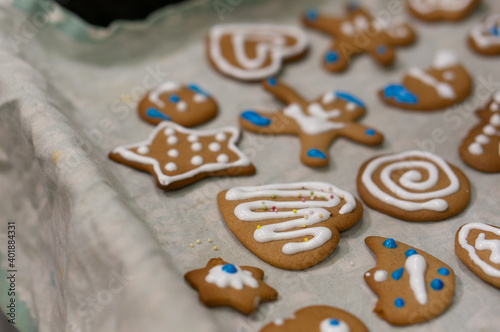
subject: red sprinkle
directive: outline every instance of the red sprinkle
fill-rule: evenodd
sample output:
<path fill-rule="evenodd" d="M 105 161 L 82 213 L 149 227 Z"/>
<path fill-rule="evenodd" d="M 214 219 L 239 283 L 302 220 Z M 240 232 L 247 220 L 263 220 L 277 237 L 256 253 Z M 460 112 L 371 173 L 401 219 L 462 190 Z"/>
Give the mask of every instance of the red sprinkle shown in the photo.
<path fill-rule="evenodd" d="M 330 195 L 330 198 L 333 199 L 335 197 L 332 195 Z"/>

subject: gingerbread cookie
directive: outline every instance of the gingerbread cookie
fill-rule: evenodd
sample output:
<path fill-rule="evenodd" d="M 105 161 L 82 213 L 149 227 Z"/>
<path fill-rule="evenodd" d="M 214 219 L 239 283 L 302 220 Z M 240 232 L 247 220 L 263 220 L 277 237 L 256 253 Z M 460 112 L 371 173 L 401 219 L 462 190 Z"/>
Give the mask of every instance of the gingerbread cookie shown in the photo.
<path fill-rule="evenodd" d="M 358 192 L 365 203 L 372 208 L 397 218 L 409 221 L 433 221 L 444 220 L 461 212 L 467 205 L 470 199 L 470 184 L 466 176 L 457 168 L 434 154 L 417 150 L 413 150 L 390 155 L 384 155 L 373 158 L 367 161 L 361 166 L 357 179 Z"/>
<path fill-rule="evenodd" d="M 206 45 L 208 58 L 213 67 L 224 75 L 244 81 L 257 81 L 275 75 L 281 70 L 284 62 L 296 60 L 306 54 L 309 42 L 306 33 L 297 27 L 266 24 L 221 24 L 211 28 L 208 35 Z"/>
<path fill-rule="evenodd" d="M 218 203 L 224 219 L 229 228 L 245 247 L 265 262 L 282 269 L 299 270 L 308 268 L 324 260 L 338 245 L 340 238 L 339 231 L 347 230 L 359 221 L 363 212 L 362 205 L 353 195 L 330 184 L 322 182 L 298 182 L 300 183 L 276 184 L 258 186 L 238 187 L 218 193 Z"/>
<path fill-rule="evenodd" d="M 237 266 L 226 262 L 220 258 L 212 258 L 204 268 L 191 271 L 185 274 L 185 280 L 194 288 L 199 292 L 200 301 L 208 307 L 230 306 L 244 314 L 248 315 L 255 311 L 259 304 L 263 302 L 274 301 L 278 298 L 278 293 L 272 288 L 262 281 L 264 273 L 261 269 L 249 266 Z"/>
<path fill-rule="evenodd" d="M 364 115 L 366 111 L 365 105 L 357 98 L 345 92 L 337 91 L 329 91 L 311 102 L 306 100 L 289 87 L 275 79 L 271 78 L 262 83 L 264 88 L 286 103 L 287 107 L 275 113 L 268 113 L 251 110 L 244 111 L 240 118 L 240 123 L 244 128 L 253 132 L 264 134 L 291 134 L 298 135 L 301 141 L 301 160 L 306 166 L 317 167 L 326 166 L 329 162 L 329 155 L 328 148 L 337 137 L 343 136 L 360 143 L 372 146 L 381 144 L 383 140 L 383 135 L 375 129 L 358 124 L 355 121 Z"/>
<path fill-rule="evenodd" d="M 265 326 L 260 332 L 301 332 L 305 331 L 312 332 L 368 332 L 367 327 L 355 316 L 341 309 L 323 305 L 312 306 L 301 309 L 294 313 L 293 317 L 288 319 L 277 319 L 273 322 Z"/>
<path fill-rule="evenodd" d="M 426 111 L 446 108 L 455 104 L 463 100 L 469 96 L 471 92 L 472 81 L 470 76 L 466 69 L 460 64 L 455 56 L 452 52 L 443 50 L 438 52 L 434 60 L 432 67 L 424 71 L 416 67 L 410 68 L 404 78 L 402 84 L 391 84 L 379 91 L 379 95 L 382 100 L 389 105 L 405 109 Z"/>
<path fill-rule="evenodd" d="M 481 223 L 471 223 L 461 226 L 457 233 L 455 240 L 455 249 L 456 253 L 462 262 L 473 272 L 483 280 L 495 287 L 500 289 L 500 227 Z"/>
<path fill-rule="evenodd" d="M 455 276 L 453 270 L 446 264 L 434 257 L 420 250 L 389 238 L 371 236 L 366 238 L 365 242 L 377 257 L 377 265 L 363 276 L 366 282 L 379 298 L 374 311 L 380 317 L 393 325 L 409 325 L 427 321 L 441 314 L 451 303 L 455 288 Z"/>
<path fill-rule="evenodd" d="M 323 59 L 323 66 L 328 70 L 334 72 L 342 72 L 347 68 L 354 56 L 363 53 L 371 54 L 374 59 L 380 64 L 384 66 L 389 66 L 395 61 L 395 47 L 400 46 L 406 46 L 411 44 L 416 40 L 416 35 L 414 31 L 408 24 L 390 23 L 386 23 L 381 20 L 374 19 L 368 11 L 360 7 L 356 3 L 351 2 L 348 7 L 348 12 L 346 17 L 333 17 L 320 13 L 316 10 L 310 10 L 303 16 L 303 21 L 306 26 L 319 30 L 331 36 L 335 39 L 330 48 L 326 53 Z"/>
<path fill-rule="evenodd" d="M 472 49 L 476 52 L 483 55 L 500 55 L 500 14 L 491 14 L 485 18 L 482 22 L 473 27 L 469 34 L 468 42 Z"/>
<path fill-rule="evenodd" d="M 481 0 L 409 0 L 408 5 L 409 11 L 416 17 L 425 21 L 439 21 L 443 20 L 448 21 L 458 21 L 464 19 L 478 4 Z"/>
<path fill-rule="evenodd" d="M 204 90 L 194 84 L 189 84 L 186 86 L 174 81 L 169 81 L 162 84 L 151 91 L 141 100 L 138 106 L 138 111 L 141 118 L 147 122 L 155 125 L 163 121 L 172 121 L 184 127 L 192 127 L 207 122 L 216 116 L 218 107 L 214 99 Z"/>
<path fill-rule="evenodd" d="M 477 111 L 477 115 L 481 119 L 481 123 L 472 129 L 468 134 L 462 143 L 459 150 L 460 155 L 463 161 L 472 167 L 480 171 L 493 173 L 500 172 L 500 91 L 498 91 L 484 108 Z"/>
<path fill-rule="evenodd" d="M 191 130 L 170 122 L 164 121 L 156 126 L 148 140 L 138 143 L 119 147 L 113 150 L 109 155 L 112 160 L 140 170 L 148 172 L 155 176 L 159 188 L 166 190 L 176 189 L 209 176 L 227 176 L 250 175 L 255 173 L 255 169 L 248 159 L 235 145 L 239 137 L 239 129 L 232 127 L 226 127 L 216 130 Z"/>

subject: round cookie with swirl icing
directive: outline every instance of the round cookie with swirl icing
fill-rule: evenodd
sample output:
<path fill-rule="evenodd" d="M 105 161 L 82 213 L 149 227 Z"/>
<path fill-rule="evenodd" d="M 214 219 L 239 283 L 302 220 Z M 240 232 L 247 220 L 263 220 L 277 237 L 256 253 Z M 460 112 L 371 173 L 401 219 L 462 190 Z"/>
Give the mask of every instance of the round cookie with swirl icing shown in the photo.
<path fill-rule="evenodd" d="M 365 273 L 364 280 L 379 298 L 374 311 L 378 316 L 393 325 L 409 325 L 427 321 L 443 313 L 451 303 L 454 295 L 455 285 L 455 276 L 453 271 L 448 265 L 431 255 L 421 250 L 389 238 L 370 236 L 364 241 L 377 257 L 377 265 Z"/>
<path fill-rule="evenodd" d="M 459 21 L 465 18 L 480 2 L 480 0 L 408 0 L 408 9 L 414 16 L 422 20 L 431 22 L 432 21 Z"/>
<path fill-rule="evenodd" d="M 164 121 L 171 121 L 185 127 L 191 127 L 199 125 L 212 119 L 216 116 L 218 107 L 214 98 L 207 92 L 195 84 L 183 85 L 175 81 L 167 81 L 150 91 L 140 102 L 138 106 L 138 112 L 140 117 L 145 121 L 154 125 Z"/>
<path fill-rule="evenodd" d="M 413 150 L 390 155 L 384 155 L 373 158 L 367 161 L 361 166 L 357 179 L 358 192 L 365 203 L 374 209 L 394 217 L 408 221 L 437 221 L 446 219 L 458 214 L 467 206 L 470 199 L 470 184 L 464 173 L 438 156 L 428 152 Z"/>
<path fill-rule="evenodd" d="M 293 314 L 292 318 L 281 319 L 279 318 L 265 326 L 260 332 L 301 332 L 305 331 L 312 332 L 368 332 L 368 328 L 358 318 L 346 311 L 336 308 L 324 305 L 317 305 L 300 309 Z"/>
<path fill-rule="evenodd" d="M 482 22 L 478 24 L 473 27 L 469 34 L 468 42 L 471 48 L 476 52 L 480 54 L 489 56 L 500 55 L 500 14 L 491 14 L 485 18 Z"/>
<path fill-rule="evenodd" d="M 441 50 L 436 55 L 433 63 L 431 67 L 424 71 L 416 67 L 410 68 L 404 77 L 402 83 L 393 84 L 389 84 L 379 91 L 379 96 L 383 102 L 389 105 L 404 109 L 426 111 L 443 109 L 453 105 L 463 100 L 469 96 L 471 92 L 472 81 L 470 76 L 464 66 L 459 63 L 455 55 L 451 51 Z"/>
<path fill-rule="evenodd" d="M 363 212 L 362 204 L 351 194 L 328 183 L 320 182 L 298 182 L 300 183 L 277 184 L 231 188 L 218 194 L 218 200 L 219 208 L 228 227 L 243 245 L 263 261 L 282 269 L 299 270 L 308 268 L 322 261 L 329 256 L 338 245 L 340 238 L 340 232 L 348 229 L 359 221 Z"/>

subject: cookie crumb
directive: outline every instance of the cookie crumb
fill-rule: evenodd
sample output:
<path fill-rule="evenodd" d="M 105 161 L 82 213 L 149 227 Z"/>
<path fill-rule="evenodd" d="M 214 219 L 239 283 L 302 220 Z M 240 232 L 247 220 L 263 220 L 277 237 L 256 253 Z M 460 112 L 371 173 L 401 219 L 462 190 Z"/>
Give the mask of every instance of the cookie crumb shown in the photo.
<path fill-rule="evenodd" d="M 213 250 L 218 250 L 218 247 L 217 246 L 213 246 Z"/>

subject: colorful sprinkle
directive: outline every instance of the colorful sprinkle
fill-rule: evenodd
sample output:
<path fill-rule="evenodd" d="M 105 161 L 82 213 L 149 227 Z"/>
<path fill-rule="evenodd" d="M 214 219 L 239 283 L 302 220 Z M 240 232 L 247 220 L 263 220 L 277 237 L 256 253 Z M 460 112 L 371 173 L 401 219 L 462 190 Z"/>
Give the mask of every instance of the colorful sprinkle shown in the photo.
<path fill-rule="evenodd" d="M 395 306 L 399 308 L 404 307 L 405 303 L 403 299 L 401 298 L 396 298 L 395 303 L 394 301 Z"/>
<path fill-rule="evenodd" d="M 306 201 L 305 198 L 302 198 L 301 201 L 304 202 Z"/>
<path fill-rule="evenodd" d="M 267 206 L 263 206 L 263 209 L 266 210 L 269 208 Z"/>
<path fill-rule="evenodd" d="M 215 246 L 214 245 L 213 250 L 217 250 L 218 248 L 219 247 Z"/>
<path fill-rule="evenodd" d="M 306 224 L 304 224 L 303 223 L 302 228 L 306 228 Z"/>
<path fill-rule="evenodd" d="M 330 199 L 333 199 L 334 197 L 334 195 L 330 195 Z"/>
<path fill-rule="evenodd" d="M 384 246 L 385 247 L 391 249 L 397 248 L 397 245 L 394 239 L 390 238 L 386 240 L 385 240 L 383 244 Z"/>
<path fill-rule="evenodd" d="M 374 136 L 376 132 L 375 131 L 374 129 L 367 129 L 366 131 L 366 135 L 370 136 Z"/>
<path fill-rule="evenodd" d="M 310 191 L 310 195 L 314 195 L 314 191 Z"/>
<path fill-rule="evenodd" d="M 173 103 L 176 103 L 180 101 L 180 97 L 177 95 L 173 94 L 169 96 L 169 101 Z"/>
<path fill-rule="evenodd" d="M 338 59 L 338 53 L 335 51 L 330 51 L 326 54 L 325 59 L 327 63 L 333 63 L 337 61 Z"/>
<path fill-rule="evenodd" d="M 312 210 L 310 210 L 309 214 L 312 215 L 314 214 L 314 211 Z"/>
<path fill-rule="evenodd" d="M 227 264 L 222 267 L 222 270 L 227 273 L 232 274 L 236 273 L 237 271 L 236 267 L 232 264 Z"/>
<path fill-rule="evenodd" d="M 297 213 L 297 210 L 295 209 L 291 210 L 294 212 L 292 213 Z"/>
<path fill-rule="evenodd" d="M 416 250 L 412 249 L 410 249 L 405 252 L 406 257 L 409 257 L 413 255 L 417 254 Z"/>
<path fill-rule="evenodd" d="M 299 198 L 303 196 L 302 195 L 301 193 L 297 193 L 299 194 L 297 195 Z"/>
<path fill-rule="evenodd" d="M 321 218 L 323 217 L 323 214 L 319 214 L 318 217 Z"/>
<path fill-rule="evenodd" d="M 200 244 L 201 242 L 200 238 L 199 240 L 198 238 L 196 241 L 197 244 Z"/>
<path fill-rule="evenodd" d="M 444 283 L 439 279 L 436 279 L 432 280 L 431 284 L 430 284 L 433 289 L 437 291 L 442 289 L 444 287 Z"/>
<path fill-rule="evenodd" d="M 276 197 L 273 193 L 273 195 L 271 195 L 271 198 L 274 199 Z"/>
<path fill-rule="evenodd" d="M 213 242 L 212 241 L 209 237 L 208 242 L 209 243 Z"/>
<path fill-rule="evenodd" d="M 305 242 L 309 242 L 307 241 L 310 239 L 306 238 L 304 240 Z"/>
<path fill-rule="evenodd" d="M 444 268 L 440 268 L 438 271 L 439 274 L 445 276 L 449 275 L 450 273 L 448 269 L 443 267 Z"/>
<path fill-rule="evenodd" d="M 304 214 L 304 219 L 307 220 L 309 216 L 306 214 L 305 216 Z"/>
<path fill-rule="evenodd" d="M 399 280 L 402 276 L 404 269 L 405 268 L 401 268 L 397 270 L 392 273 L 392 278 L 395 280 Z"/>
<path fill-rule="evenodd" d="M 189 244 L 190 247 L 194 247 L 194 244 L 192 243 Z"/>
<path fill-rule="evenodd" d="M 257 229 L 260 229 L 261 227 L 261 225 L 257 225 Z"/>

